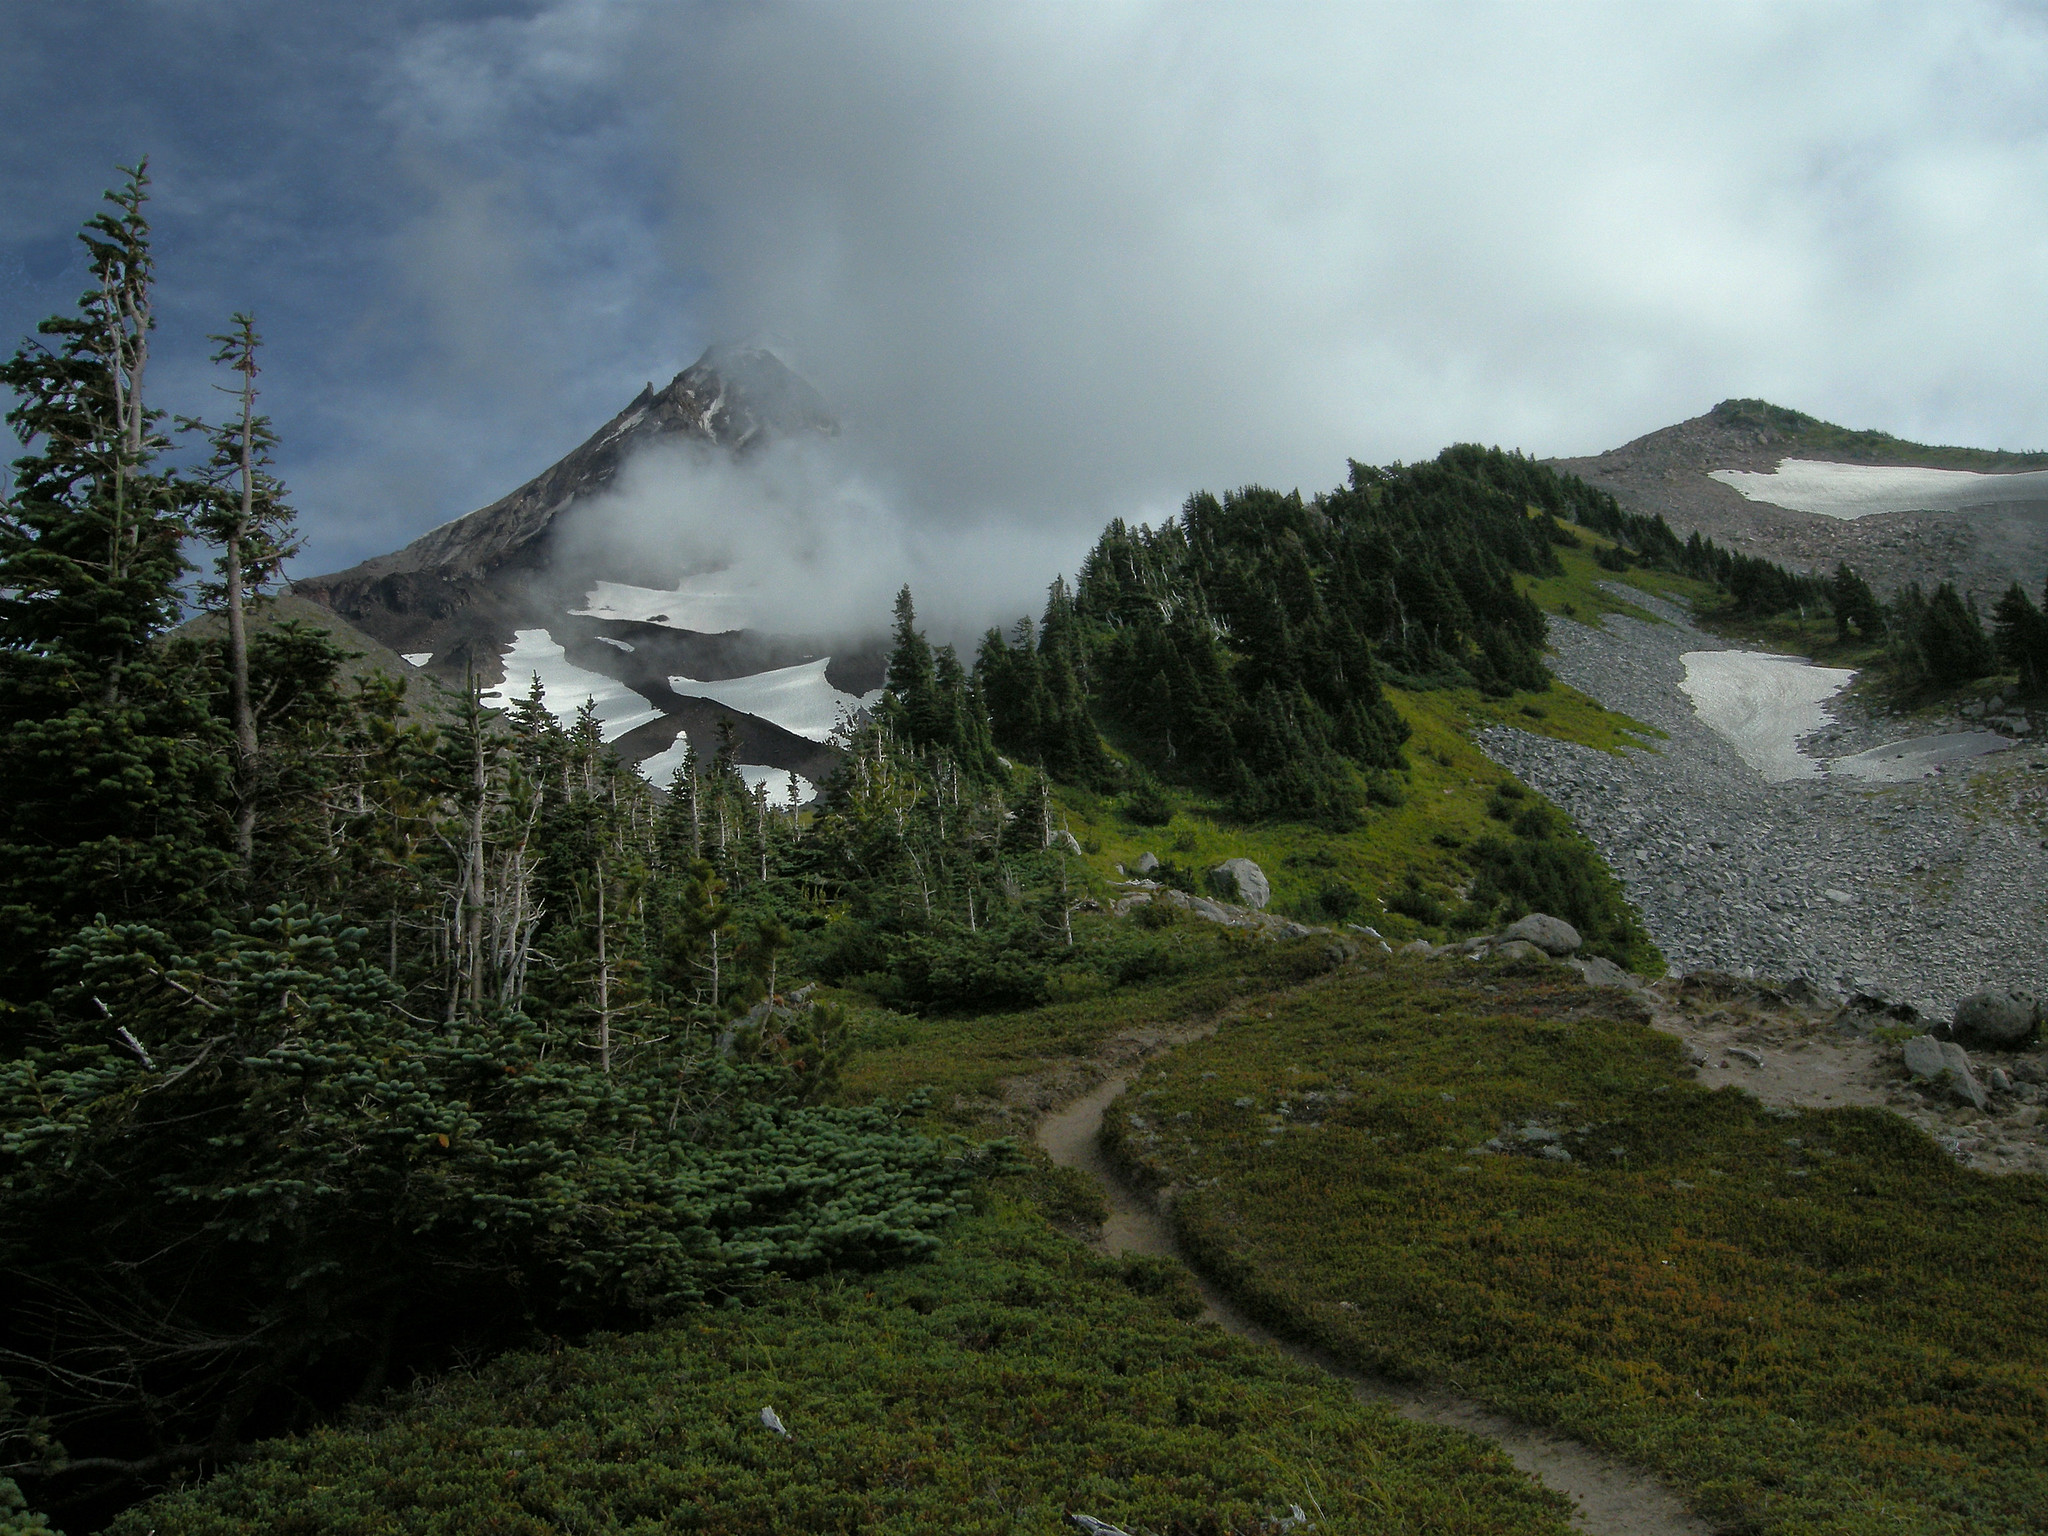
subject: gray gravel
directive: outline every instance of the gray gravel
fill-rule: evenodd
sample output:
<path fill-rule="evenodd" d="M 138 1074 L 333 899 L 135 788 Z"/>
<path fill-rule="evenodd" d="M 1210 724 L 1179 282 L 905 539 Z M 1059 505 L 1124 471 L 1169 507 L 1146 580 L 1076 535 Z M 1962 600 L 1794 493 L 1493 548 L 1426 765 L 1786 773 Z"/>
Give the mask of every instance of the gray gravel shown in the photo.
<path fill-rule="evenodd" d="M 2038 739 L 1904 785 L 1821 779 L 1769 784 L 1698 718 L 1679 686 L 1686 651 L 1737 648 L 1692 626 L 1682 611 L 1628 596 L 1668 621 L 1655 625 L 1610 614 L 1604 630 L 1553 618 L 1554 671 L 1604 705 L 1668 732 L 1670 740 L 1618 756 L 1500 727 L 1479 738 L 1490 756 L 1566 809 L 1612 865 L 1674 970 L 1716 969 L 1782 979 L 1803 975 L 1834 990 L 1880 994 L 1945 1019 L 1960 997 L 1986 987 L 2042 993 L 2048 938 L 2048 758 Z M 1840 722 L 1814 738 L 1815 756 L 1834 757 L 1898 737 L 1948 730 L 1948 724 L 1860 718 L 1853 695 L 1830 703 Z"/>

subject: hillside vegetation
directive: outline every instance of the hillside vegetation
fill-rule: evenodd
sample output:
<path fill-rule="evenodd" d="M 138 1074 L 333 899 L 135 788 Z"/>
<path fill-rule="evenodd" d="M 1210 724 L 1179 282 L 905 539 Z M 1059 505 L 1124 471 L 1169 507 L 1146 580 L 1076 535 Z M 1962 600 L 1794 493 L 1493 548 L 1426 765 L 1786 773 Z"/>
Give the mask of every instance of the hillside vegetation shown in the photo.
<path fill-rule="evenodd" d="M 2037 1529 L 2048 1486 L 2038 1448 L 2048 1425 L 2048 1293 L 2038 1255 L 2048 1243 L 2048 1195 L 2035 1179 L 1998 1179 L 1960 1168 L 1904 1121 L 1877 1110 L 1788 1111 L 1696 1085 L 1673 1040 L 1646 1029 L 1632 1009 L 1549 964 L 1481 965 L 1384 960 L 1236 1017 L 1220 1033 L 1144 1070 L 1104 1125 L 1110 1144 L 1139 1178 L 1180 1189 L 1174 1217 L 1193 1254 L 1263 1321 L 1371 1371 L 1439 1380 L 1665 1472 L 1709 1518 L 1729 1529 L 1781 1532 L 2016 1532 Z"/>

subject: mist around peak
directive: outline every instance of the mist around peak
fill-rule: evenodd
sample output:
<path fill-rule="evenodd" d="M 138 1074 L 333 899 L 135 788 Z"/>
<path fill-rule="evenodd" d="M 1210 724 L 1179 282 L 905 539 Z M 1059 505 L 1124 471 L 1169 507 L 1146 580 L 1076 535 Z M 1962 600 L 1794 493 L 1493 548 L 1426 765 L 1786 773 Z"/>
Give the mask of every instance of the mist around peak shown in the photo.
<path fill-rule="evenodd" d="M 554 548 L 554 582 L 624 616 L 682 627 L 869 640 L 886 628 L 895 593 L 907 583 L 915 594 L 920 622 L 935 639 L 970 647 L 984 630 L 1040 611 L 1049 582 L 1075 565 L 1088 546 L 1092 529 L 1034 526 L 1017 519 L 959 522 L 931 517 L 862 464 L 845 439 L 810 434 L 760 443 L 743 455 L 707 452 L 702 444 L 676 440 L 646 444 L 625 461 L 612 485 L 562 515 Z"/>

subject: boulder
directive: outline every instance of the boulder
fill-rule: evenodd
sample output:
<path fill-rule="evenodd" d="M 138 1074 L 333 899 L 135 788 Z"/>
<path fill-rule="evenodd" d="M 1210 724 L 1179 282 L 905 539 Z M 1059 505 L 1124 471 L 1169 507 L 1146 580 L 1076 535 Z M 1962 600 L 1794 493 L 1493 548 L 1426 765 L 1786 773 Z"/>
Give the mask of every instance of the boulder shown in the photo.
<path fill-rule="evenodd" d="M 1589 984 L 1594 986 L 1636 989 L 1642 987 L 1641 979 L 1601 955 L 1567 962 L 1582 975 Z"/>
<path fill-rule="evenodd" d="M 1491 958 L 1502 960 L 1547 960 L 1551 957 L 1543 950 L 1523 939 L 1506 939 L 1492 946 L 1490 953 Z"/>
<path fill-rule="evenodd" d="M 1906 1040 L 1903 1049 L 1904 1062 L 1911 1077 L 1922 1080 L 1937 1080 L 1946 1072 L 1951 1090 L 1958 1100 L 1982 1111 L 1987 1102 L 1984 1090 L 1974 1076 L 1967 1055 L 1961 1047 L 1951 1042 L 1942 1042 L 1925 1035 Z"/>
<path fill-rule="evenodd" d="M 1225 860 L 1210 871 L 1211 882 L 1238 904 L 1254 909 L 1263 909 L 1270 899 L 1270 884 L 1262 869 L 1253 860 L 1240 857 Z"/>
<path fill-rule="evenodd" d="M 1982 991 L 1965 998 L 1957 1007 L 1951 1028 L 1954 1039 L 1969 1044 L 2009 1049 L 2024 1043 L 2038 1022 L 2039 1009 L 2032 998 L 2009 992 Z"/>
<path fill-rule="evenodd" d="M 1147 875 L 1159 868 L 1161 862 L 1156 855 L 1148 851 L 1141 854 L 1132 867 L 1133 873 L 1142 876 Z"/>
<path fill-rule="evenodd" d="M 1408 942 L 1402 946 L 1399 952 L 1405 955 L 1428 957 L 1434 952 L 1434 947 L 1427 939 L 1417 939 Z"/>
<path fill-rule="evenodd" d="M 1560 957 L 1570 954 L 1580 948 L 1582 940 L 1576 929 L 1562 920 L 1541 913 L 1532 913 L 1518 920 L 1502 931 L 1500 938 L 1504 941 L 1520 940 L 1534 945 L 1549 955 Z"/>

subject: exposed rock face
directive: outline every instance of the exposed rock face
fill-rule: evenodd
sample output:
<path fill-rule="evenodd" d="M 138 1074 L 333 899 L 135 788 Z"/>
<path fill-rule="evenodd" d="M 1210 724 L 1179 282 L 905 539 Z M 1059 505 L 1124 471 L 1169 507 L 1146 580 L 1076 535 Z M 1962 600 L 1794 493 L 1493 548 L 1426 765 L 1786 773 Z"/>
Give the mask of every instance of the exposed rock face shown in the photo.
<path fill-rule="evenodd" d="M 1956 1039 L 1965 1043 L 2000 1048 L 2013 1048 L 2024 1042 L 2032 1032 L 2039 1018 L 2039 1009 L 2032 999 L 2009 992 L 1982 991 L 1965 998 L 1957 1006 L 1951 1030 Z"/>
<path fill-rule="evenodd" d="M 592 572 L 559 565 L 565 514 L 612 485 L 632 453 L 656 443 L 696 445 L 705 453 L 746 457 L 775 440 L 836 433 L 836 426 L 816 390 L 765 347 L 714 347 L 659 391 L 651 385 L 582 445 L 534 479 L 477 511 L 432 530 L 403 548 L 340 572 L 299 580 L 294 588 L 399 654 L 430 653 L 427 672 L 454 685 L 470 674 L 487 686 L 502 681 L 504 650 L 520 628 L 544 628 L 574 667 L 622 682 L 664 715 L 612 743 L 623 759 L 636 762 L 662 752 L 686 729 L 702 754 L 714 750 L 720 721 L 733 722 L 743 761 L 795 771 L 820 783 L 837 763 L 833 749 L 767 720 L 673 691 L 670 676 L 709 681 L 746 677 L 831 655 L 831 684 L 857 697 L 880 684 L 882 671 L 881 633 L 849 645 L 842 637 L 771 635 L 748 630 L 700 633 L 668 624 L 578 615 Z M 601 571 L 610 580 L 663 589 L 683 571 Z"/>
<path fill-rule="evenodd" d="M 1750 500 L 1730 486 L 1708 477 L 1712 470 L 1773 471 L 1784 457 L 1879 465 L 1914 465 L 1995 473 L 2048 468 L 2048 455 L 1927 447 L 1874 433 L 1852 432 L 1753 401 L 1726 401 L 1701 416 L 1654 432 L 1596 456 L 1550 462 L 1609 492 L 1629 511 L 1662 515 L 1682 539 L 1694 530 L 1722 544 L 1799 569 L 1826 571 L 1845 560 L 1883 592 L 1912 580 L 1927 584 L 1951 579 L 1983 601 L 1994 600 L 2017 577 L 2028 590 L 2038 589 L 2048 569 L 2048 502 L 2016 502 L 1944 511 L 1882 513 L 1848 521 Z"/>
<path fill-rule="evenodd" d="M 399 653 L 433 651 L 435 673 L 458 677 L 467 665 L 486 683 L 499 681 L 498 653 L 521 621 L 556 620 L 584 594 L 550 590 L 551 558 L 559 519 L 570 507 L 611 485 L 625 461 L 637 449 L 658 441 L 690 441 L 744 455 L 774 438 L 837 430 L 815 390 L 765 348 L 713 348 L 658 392 L 650 385 L 598 432 L 556 464 L 499 500 L 429 532 L 401 549 L 340 572 L 296 581 L 297 592 L 325 605 Z"/>
<path fill-rule="evenodd" d="M 1241 905 L 1257 910 L 1263 909 L 1270 899 L 1270 884 L 1262 869 L 1252 860 L 1240 857 L 1224 861 L 1210 870 L 1210 877 L 1224 893 Z"/>
<path fill-rule="evenodd" d="M 1581 947 L 1582 937 L 1573 926 L 1563 920 L 1539 913 L 1531 913 L 1505 928 L 1500 936 L 1503 941 L 1523 941 L 1552 956 L 1560 957 L 1571 954 Z"/>

